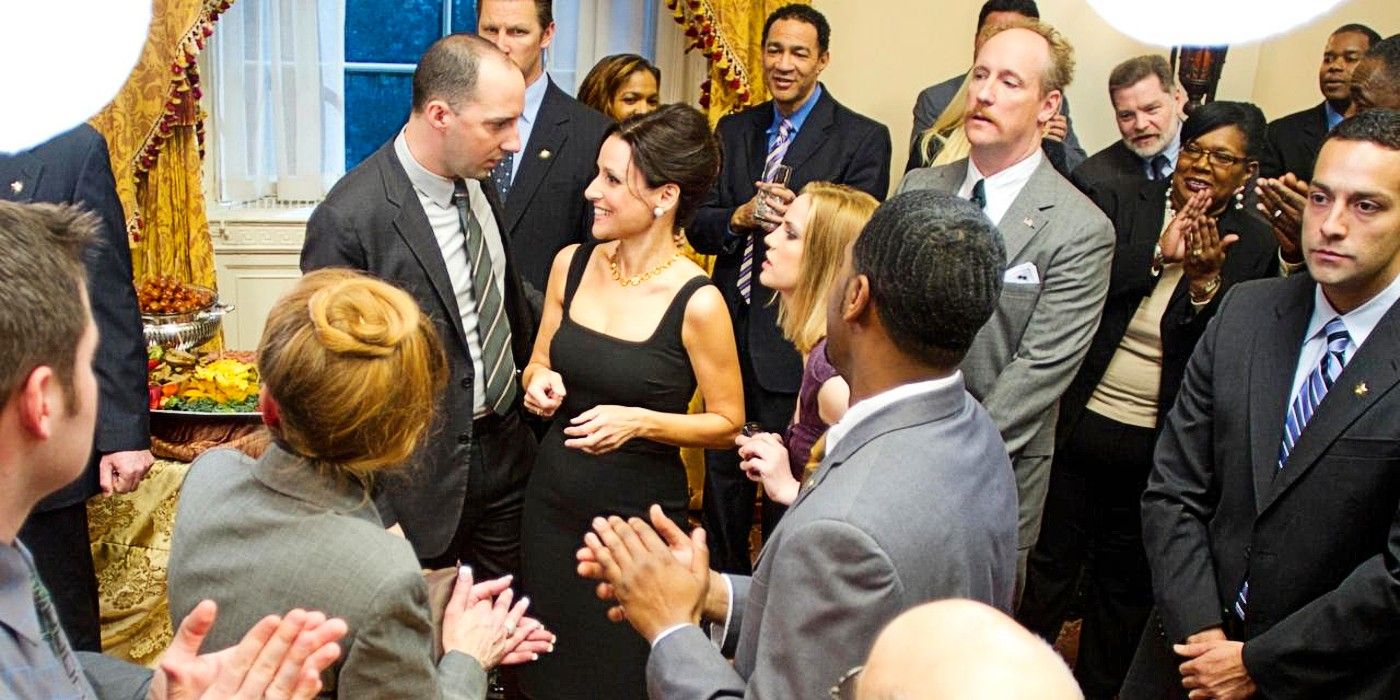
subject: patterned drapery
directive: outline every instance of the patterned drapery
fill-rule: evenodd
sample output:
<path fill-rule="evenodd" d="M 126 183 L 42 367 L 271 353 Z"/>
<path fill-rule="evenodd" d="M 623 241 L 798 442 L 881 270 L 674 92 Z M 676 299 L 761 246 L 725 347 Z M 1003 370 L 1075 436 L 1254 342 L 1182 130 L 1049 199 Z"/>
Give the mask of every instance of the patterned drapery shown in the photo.
<path fill-rule="evenodd" d="M 769 14 L 794 0 L 666 0 L 676 22 L 682 25 L 691 42 L 687 50 L 699 50 L 706 58 L 710 67 L 710 77 L 701 86 L 700 105 L 706 110 L 712 125 L 725 115 L 769 99 L 762 78 L 762 35 L 764 23 Z M 809 5 L 811 0 L 795 0 Z"/>
<path fill-rule="evenodd" d="M 213 23 L 229 6 L 228 0 L 154 0 L 151 26 L 139 62 L 114 100 L 89 122 L 107 139 L 118 193 L 127 218 L 127 228 L 136 280 L 160 274 L 212 288 L 216 287 L 214 261 L 202 189 L 203 114 L 199 106 L 200 89 L 196 57 L 213 31 Z"/>

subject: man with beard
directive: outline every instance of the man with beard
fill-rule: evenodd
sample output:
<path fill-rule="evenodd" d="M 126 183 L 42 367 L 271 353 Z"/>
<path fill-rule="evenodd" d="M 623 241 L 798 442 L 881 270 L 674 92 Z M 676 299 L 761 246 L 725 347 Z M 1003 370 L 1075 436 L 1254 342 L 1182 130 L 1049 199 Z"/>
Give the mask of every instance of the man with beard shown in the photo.
<path fill-rule="evenodd" d="M 1160 55 L 1144 55 L 1127 60 L 1115 67 L 1108 78 L 1109 93 L 1122 139 L 1092 156 L 1072 172 L 1071 181 L 1087 195 L 1097 188 L 1110 183 L 1152 181 L 1168 177 L 1174 170 L 1180 143 L 1180 127 L 1184 117 L 1185 92 L 1174 82 L 1168 62 Z"/>

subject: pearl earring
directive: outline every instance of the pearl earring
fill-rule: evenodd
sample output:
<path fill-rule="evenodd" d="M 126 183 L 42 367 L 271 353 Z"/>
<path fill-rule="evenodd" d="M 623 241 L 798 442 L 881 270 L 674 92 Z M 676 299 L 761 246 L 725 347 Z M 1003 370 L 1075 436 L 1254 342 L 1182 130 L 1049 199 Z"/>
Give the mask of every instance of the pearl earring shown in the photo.
<path fill-rule="evenodd" d="M 1236 201 L 1233 207 L 1237 210 L 1240 210 L 1244 208 L 1243 199 L 1244 201 L 1244 193 L 1242 189 L 1236 191 L 1235 196 Z"/>
<path fill-rule="evenodd" d="M 654 218 L 658 219 L 662 217 L 665 213 L 666 209 L 661 206 L 657 206 L 652 209 Z"/>

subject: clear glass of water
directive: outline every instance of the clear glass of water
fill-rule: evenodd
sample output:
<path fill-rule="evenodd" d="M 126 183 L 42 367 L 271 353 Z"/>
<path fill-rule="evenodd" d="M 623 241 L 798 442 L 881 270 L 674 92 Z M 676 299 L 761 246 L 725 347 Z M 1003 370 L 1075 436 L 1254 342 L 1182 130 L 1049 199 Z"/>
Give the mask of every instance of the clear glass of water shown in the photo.
<path fill-rule="evenodd" d="M 792 173 L 791 167 L 779 163 L 773 170 L 769 177 L 765 178 L 764 182 L 783 186 L 787 186 Z M 768 216 L 771 213 L 768 205 L 768 195 L 765 194 L 760 197 L 757 205 L 755 209 L 755 216 L 761 220 Z M 771 225 L 765 223 L 766 227 Z"/>

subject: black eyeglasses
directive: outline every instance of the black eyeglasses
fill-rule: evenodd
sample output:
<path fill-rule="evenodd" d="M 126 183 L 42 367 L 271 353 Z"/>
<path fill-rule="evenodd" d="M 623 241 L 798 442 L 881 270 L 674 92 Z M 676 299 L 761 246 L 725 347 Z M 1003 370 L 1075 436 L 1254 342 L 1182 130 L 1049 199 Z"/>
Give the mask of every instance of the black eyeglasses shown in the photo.
<path fill-rule="evenodd" d="M 833 700 L 854 700 L 856 697 L 856 690 L 859 679 L 863 671 L 863 666 L 855 666 L 842 675 L 835 685 L 830 688 L 829 693 L 829 697 Z"/>
<path fill-rule="evenodd" d="M 1198 146 L 1194 142 L 1186 144 L 1181 147 L 1181 152 L 1195 161 L 1205 158 L 1207 163 L 1218 167 L 1227 168 L 1246 162 L 1246 158 L 1234 155 L 1226 151 L 1204 149 Z"/>

